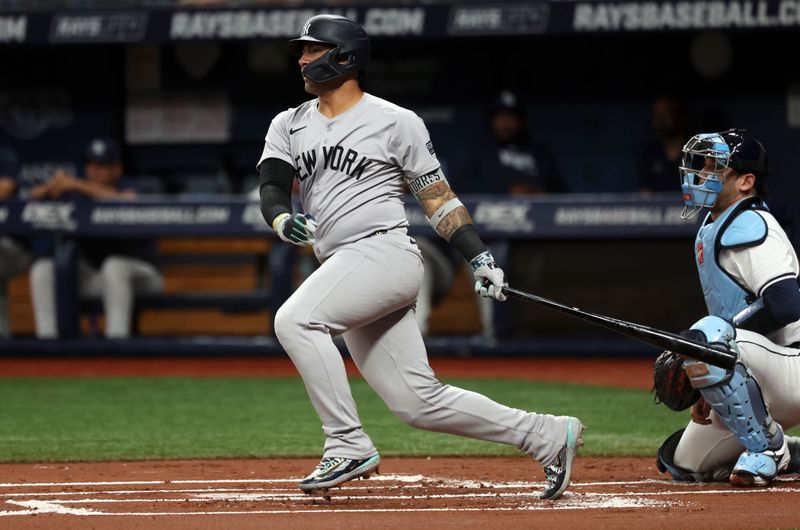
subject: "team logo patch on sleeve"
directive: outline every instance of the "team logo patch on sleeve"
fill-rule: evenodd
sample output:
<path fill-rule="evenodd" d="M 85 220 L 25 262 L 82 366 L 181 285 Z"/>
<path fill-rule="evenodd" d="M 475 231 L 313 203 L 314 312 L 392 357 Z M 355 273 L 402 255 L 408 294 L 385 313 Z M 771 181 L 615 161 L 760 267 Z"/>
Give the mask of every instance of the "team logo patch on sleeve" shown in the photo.
<path fill-rule="evenodd" d="M 703 265 L 704 263 L 704 250 L 703 243 L 700 241 L 697 245 L 696 253 L 698 262 L 698 264 Z"/>
<path fill-rule="evenodd" d="M 429 150 L 430 154 L 435 156 L 435 150 L 433 146 L 432 141 L 429 140 L 426 144 L 427 149 Z"/>

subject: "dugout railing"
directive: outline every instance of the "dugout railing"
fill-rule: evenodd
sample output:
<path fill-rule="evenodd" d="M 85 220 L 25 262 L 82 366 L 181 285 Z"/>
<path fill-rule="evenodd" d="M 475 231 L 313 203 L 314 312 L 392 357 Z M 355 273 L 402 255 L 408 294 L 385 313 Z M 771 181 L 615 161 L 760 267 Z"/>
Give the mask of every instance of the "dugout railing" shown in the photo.
<path fill-rule="evenodd" d="M 79 210 L 68 202 L 0 202 L 0 230 L 20 236 L 47 235 L 56 238 L 57 298 L 59 325 L 63 340 L 52 342 L 23 338 L 0 343 L 0 351 L 66 353 L 70 351 L 85 353 L 108 351 L 102 340 L 95 346 L 80 337 L 79 314 L 83 311 L 99 314 L 102 308 L 99 299 L 80 299 L 77 294 L 74 265 L 77 239 L 113 235 L 120 237 L 255 237 L 275 238 L 261 217 L 258 204 L 238 198 L 199 202 L 160 197 L 133 202 L 98 202 Z M 463 196 L 478 228 L 501 256 L 511 247 L 524 246 L 533 240 L 541 250 L 548 243 L 568 242 L 570 252 L 604 241 L 628 241 L 633 249 L 642 241 L 678 240 L 686 245 L 696 229 L 695 224 L 679 221 L 680 203 L 673 194 L 646 197 L 631 195 L 574 195 L 520 198 L 488 196 Z M 216 292 L 168 293 L 136 297 L 136 310 L 171 308 L 176 309 L 211 307 L 226 311 L 267 310 L 271 316 L 291 292 L 295 247 L 278 243 L 271 245 L 265 258 L 265 282 L 261 288 L 252 292 Z M 591 355 L 612 349 L 620 354 L 640 352 L 642 348 L 605 336 L 582 339 L 581 331 L 570 337 L 559 336 L 513 337 L 492 344 L 478 336 L 462 337 L 431 337 L 427 339 L 432 352 L 466 355 L 500 351 L 512 355 L 527 355 L 545 352 L 580 352 Z M 139 337 L 115 344 L 114 351 L 132 353 L 165 351 L 171 353 L 202 353 L 221 346 L 226 351 L 243 353 L 281 350 L 271 337 Z M 411 233 L 435 237 L 418 206 L 410 201 L 407 207 Z M 511 275 L 520 282 L 526 274 L 524 269 Z M 506 314 L 515 312 L 511 306 L 505 306 Z M 585 257 L 567 258 L 582 261 Z"/>

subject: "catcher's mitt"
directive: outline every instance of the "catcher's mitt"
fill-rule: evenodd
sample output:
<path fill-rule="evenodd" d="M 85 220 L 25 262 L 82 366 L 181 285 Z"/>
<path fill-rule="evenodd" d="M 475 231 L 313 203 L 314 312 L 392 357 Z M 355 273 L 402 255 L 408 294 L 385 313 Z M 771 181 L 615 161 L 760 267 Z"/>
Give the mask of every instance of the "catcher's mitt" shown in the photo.
<path fill-rule="evenodd" d="M 686 373 L 683 368 L 683 358 L 668 350 L 661 353 L 656 360 L 654 366 L 654 384 L 652 389 L 655 393 L 654 402 L 663 403 L 672 410 L 681 411 L 691 407 L 700 397 L 700 393 L 692 386 Z"/>

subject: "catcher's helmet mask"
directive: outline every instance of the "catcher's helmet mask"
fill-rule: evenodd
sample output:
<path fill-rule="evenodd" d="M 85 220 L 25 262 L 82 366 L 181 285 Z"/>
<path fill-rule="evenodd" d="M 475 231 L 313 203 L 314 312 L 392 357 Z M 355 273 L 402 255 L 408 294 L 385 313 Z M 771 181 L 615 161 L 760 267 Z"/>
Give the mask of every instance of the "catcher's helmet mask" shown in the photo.
<path fill-rule="evenodd" d="M 767 154 L 762 144 L 743 129 L 731 129 L 723 132 L 699 134 L 691 138 L 683 148 L 681 164 L 679 168 L 685 207 L 681 217 L 685 219 L 693 219 L 702 208 L 714 208 L 723 185 L 725 172 L 729 167 L 739 173 L 752 173 L 756 178 L 756 191 L 759 196 L 766 198 L 767 194 L 765 183 L 769 167 Z M 708 166 L 713 161 L 713 169 Z"/>
<path fill-rule="evenodd" d="M 303 70 L 303 75 L 314 83 L 324 83 L 338 79 L 352 72 L 357 72 L 359 80 L 366 76 L 366 69 L 370 56 L 370 44 L 369 37 L 361 26 L 348 18 L 336 15 L 322 15 L 313 16 L 305 24 L 299 37 L 288 42 L 288 48 L 291 53 L 297 56 L 302 55 L 303 44 L 314 43 L 332 45 L 332 49 L 317 59 L 309 63 Z"/>

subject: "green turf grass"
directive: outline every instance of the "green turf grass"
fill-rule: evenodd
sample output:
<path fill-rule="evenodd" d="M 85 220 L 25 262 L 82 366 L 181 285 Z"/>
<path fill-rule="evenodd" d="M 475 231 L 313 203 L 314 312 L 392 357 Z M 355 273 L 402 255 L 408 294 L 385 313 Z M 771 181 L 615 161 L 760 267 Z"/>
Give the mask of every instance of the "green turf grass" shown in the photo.
<path fill-rule="evenodd" d="M 8 462 L 217 457 L 319 456 L 323 440 L 321 429 L 299 378 L 108 378 L 90 379 L 0 378 L 0 461 Z M 588 426 L 584 455 L 652 455 L 665 436 L 684 425 L 689 415 L 672 412 L 662 405 L 655 405 L 647 391 L 512 380 L 453 379 L 446 382 L 476 391 L 508 405 L 535 411 L 579 416 Z M 481 455 L 516 454 L 515 448 L 410 428 L 395 418 L 362 379 L 351 381 L 363 423 L 383 455 Z"/>

